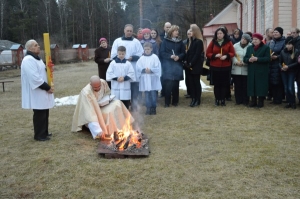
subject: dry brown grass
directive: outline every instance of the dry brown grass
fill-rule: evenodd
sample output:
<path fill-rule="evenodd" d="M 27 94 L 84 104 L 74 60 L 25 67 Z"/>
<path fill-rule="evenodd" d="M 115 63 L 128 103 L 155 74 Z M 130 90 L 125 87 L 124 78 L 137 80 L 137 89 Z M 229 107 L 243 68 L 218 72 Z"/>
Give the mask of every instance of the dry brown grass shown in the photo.
<path fill-rule="evenodd" d="M 197 108 L 188 107 L 189 100 L 182 97 L 186 93 L 182 90 L 179 107 L 162 108 L 163 100 L 159 99 L 159 105 L 156 116 L 144 116 L 144 108 L 137 118 L 141 123 L 141 130 L 150 137 L 151 154 L 148 158 L 136 159 L 106 159 L 99 157 L 97 153 L 97 141 L 93 140 L 90 134 L 81 132 L 75 133 L 70 132 L 72 116 L 75 106 L 56 107 L 50 110 L 50 131 L 54 134 L 50 142 L 37 142 L 33 140 L 32 110 L 21 110 L 20 87 L 20 77 L 14 77 L 15 82 L 6 85 L 6 93 L 0 92 L 0 126 L 1 130 L 0 139 L 0 198 L 112 198 L 231 198 L 300 198 L 300 125 L 299 121 L 300 109 L 294 110 L 285 110 L 282 105 L 276 106 L 266 104 L 266 108 L 258 109 L 250 109 L 243 106 L 235 106 L 233 102 L 229 102 L 226 107 L 213 107 L 213 93 L 203 93 L 201 106 Z M 86 63 L 62 65 L 56 66 L 55 77 L 56 98 L 77 94 L 87 83 L 90 76 L 97 73 L 95 63 Z M 0 72 L 0 78 L 18 76 L 21 70 Z"/>

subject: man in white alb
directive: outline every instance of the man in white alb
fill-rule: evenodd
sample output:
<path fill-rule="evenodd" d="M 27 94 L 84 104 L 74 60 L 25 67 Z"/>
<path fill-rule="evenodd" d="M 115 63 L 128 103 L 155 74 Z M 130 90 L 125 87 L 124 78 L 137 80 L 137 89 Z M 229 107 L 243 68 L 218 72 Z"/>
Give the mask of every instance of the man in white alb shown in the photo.
<path fill-rule="evenodd" d="M 117 38 L 114 42 L 112 46 L 111 54 L 111 58 L 114 59 L 116 58 L 118 49 L 119 46 L 123 46 L 126 47 L 126 54 L 125 59 L 131 62 L 132 65 L 134 69 L 136 75 L 136 63 L 137 61 L 142 55 L 144 51 L 141 44 L 139 40 L 135 39 L 133 36 L 133 25 L 129 24 L 126 24 L 124 28 L 124 36 Z M 139 90 L 139 85 L 138 78 L 136 77 L 136 81 L 131 82 L 131 110 L 133 111 L 137 111 L 138 100 Z"/>
<path fill-rule="evenodd" d="M 25 47 L 27 51 L 21 65 L 21 76 L 22 98 L 22 109 L 33 109 L 34 139 L 38 141 L 45 141 L 50 140 L 49 136 L 53 135 L 48 131 L 49 119 L 49 109 L 54 107 L 54 97 L 53 93 L 55 89 L 49 85 L 47 80 L 47 76 L 46 67 L 42 59 L 38 56 L 40 52 L 40 47 L 38 43 L 34 40 L 30 40 L 26 42 Z"/>

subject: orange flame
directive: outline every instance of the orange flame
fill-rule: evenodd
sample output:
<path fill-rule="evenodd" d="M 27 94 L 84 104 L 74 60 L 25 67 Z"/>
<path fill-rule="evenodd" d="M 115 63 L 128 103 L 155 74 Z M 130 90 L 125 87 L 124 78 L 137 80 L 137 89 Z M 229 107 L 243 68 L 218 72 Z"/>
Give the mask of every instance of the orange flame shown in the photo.
<path fill-rule="evenodd" d="M 125 119 L 127 120 L 126 121 L 122 129 L 120 131 L 118 128 L 118 136 L 119 140 L 118 145 L 119 145 L 118 147 L 119 151 L 121 151 L 125 150 L 124 147 L 127 141 L 129 141 L 127 148 L 133 145 L 134 143 L 136 146 L 136 148 L 140 148 L 141 147 L 141 143 L 140 140 L 141 136 L 139 132 L 135 130 L 132 129 L 132 126 L 130 122 L 130 117 L 129 117 Z M 111 140 L 114 140 L 114 136 L 112 133 L 111 138 Z M 128 140 L 129 139 L 131 140 Z"/>

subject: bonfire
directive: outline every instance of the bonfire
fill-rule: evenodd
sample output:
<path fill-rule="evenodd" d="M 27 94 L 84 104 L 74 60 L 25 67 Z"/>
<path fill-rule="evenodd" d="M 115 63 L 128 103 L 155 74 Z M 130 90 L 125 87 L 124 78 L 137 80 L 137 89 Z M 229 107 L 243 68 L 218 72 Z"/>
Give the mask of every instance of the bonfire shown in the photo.
<path fill-rule="evenodd" d="M 131 124 L 130 123 L 130 118 L 128 118 L 125 124 L 122 129 L 116 131 L 112 134 L 110 135 L 108 139 L 101 139 L 100 142 L 99 146 L 98 151 L 99 154 L 107 156 L 108 153 L 110 158 L 111 156 L 112 158 L 112 154 L 124 155 L 129 156 L 148 156 L 149 152 L 148 139 L 146 135 L 138 131 L 133 129 Z M 119 156 L 115 156 L 119 158 L 121 157 Z"/>

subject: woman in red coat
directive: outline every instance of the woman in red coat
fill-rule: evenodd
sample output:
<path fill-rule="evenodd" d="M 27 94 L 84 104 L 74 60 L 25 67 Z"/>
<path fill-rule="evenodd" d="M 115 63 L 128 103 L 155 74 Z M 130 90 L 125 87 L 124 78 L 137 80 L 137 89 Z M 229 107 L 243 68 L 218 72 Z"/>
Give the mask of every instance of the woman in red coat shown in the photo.
<path fill-rule="evenodd" d="M 210 61 L 211 78 L 210 82 L 214 85 L 215 105 L 217 106 L 221 105 L 222 106 L 226 106 L 225 101 L 226 93 L 230 84 L 230 76 L 232 63 L 231 59 L 234 57 L 235 53 L 233 45 L 225 29 L 223 28 L 218 28 L 215 32 L 214 38 L 207 47 L 206 56 Z"/>

